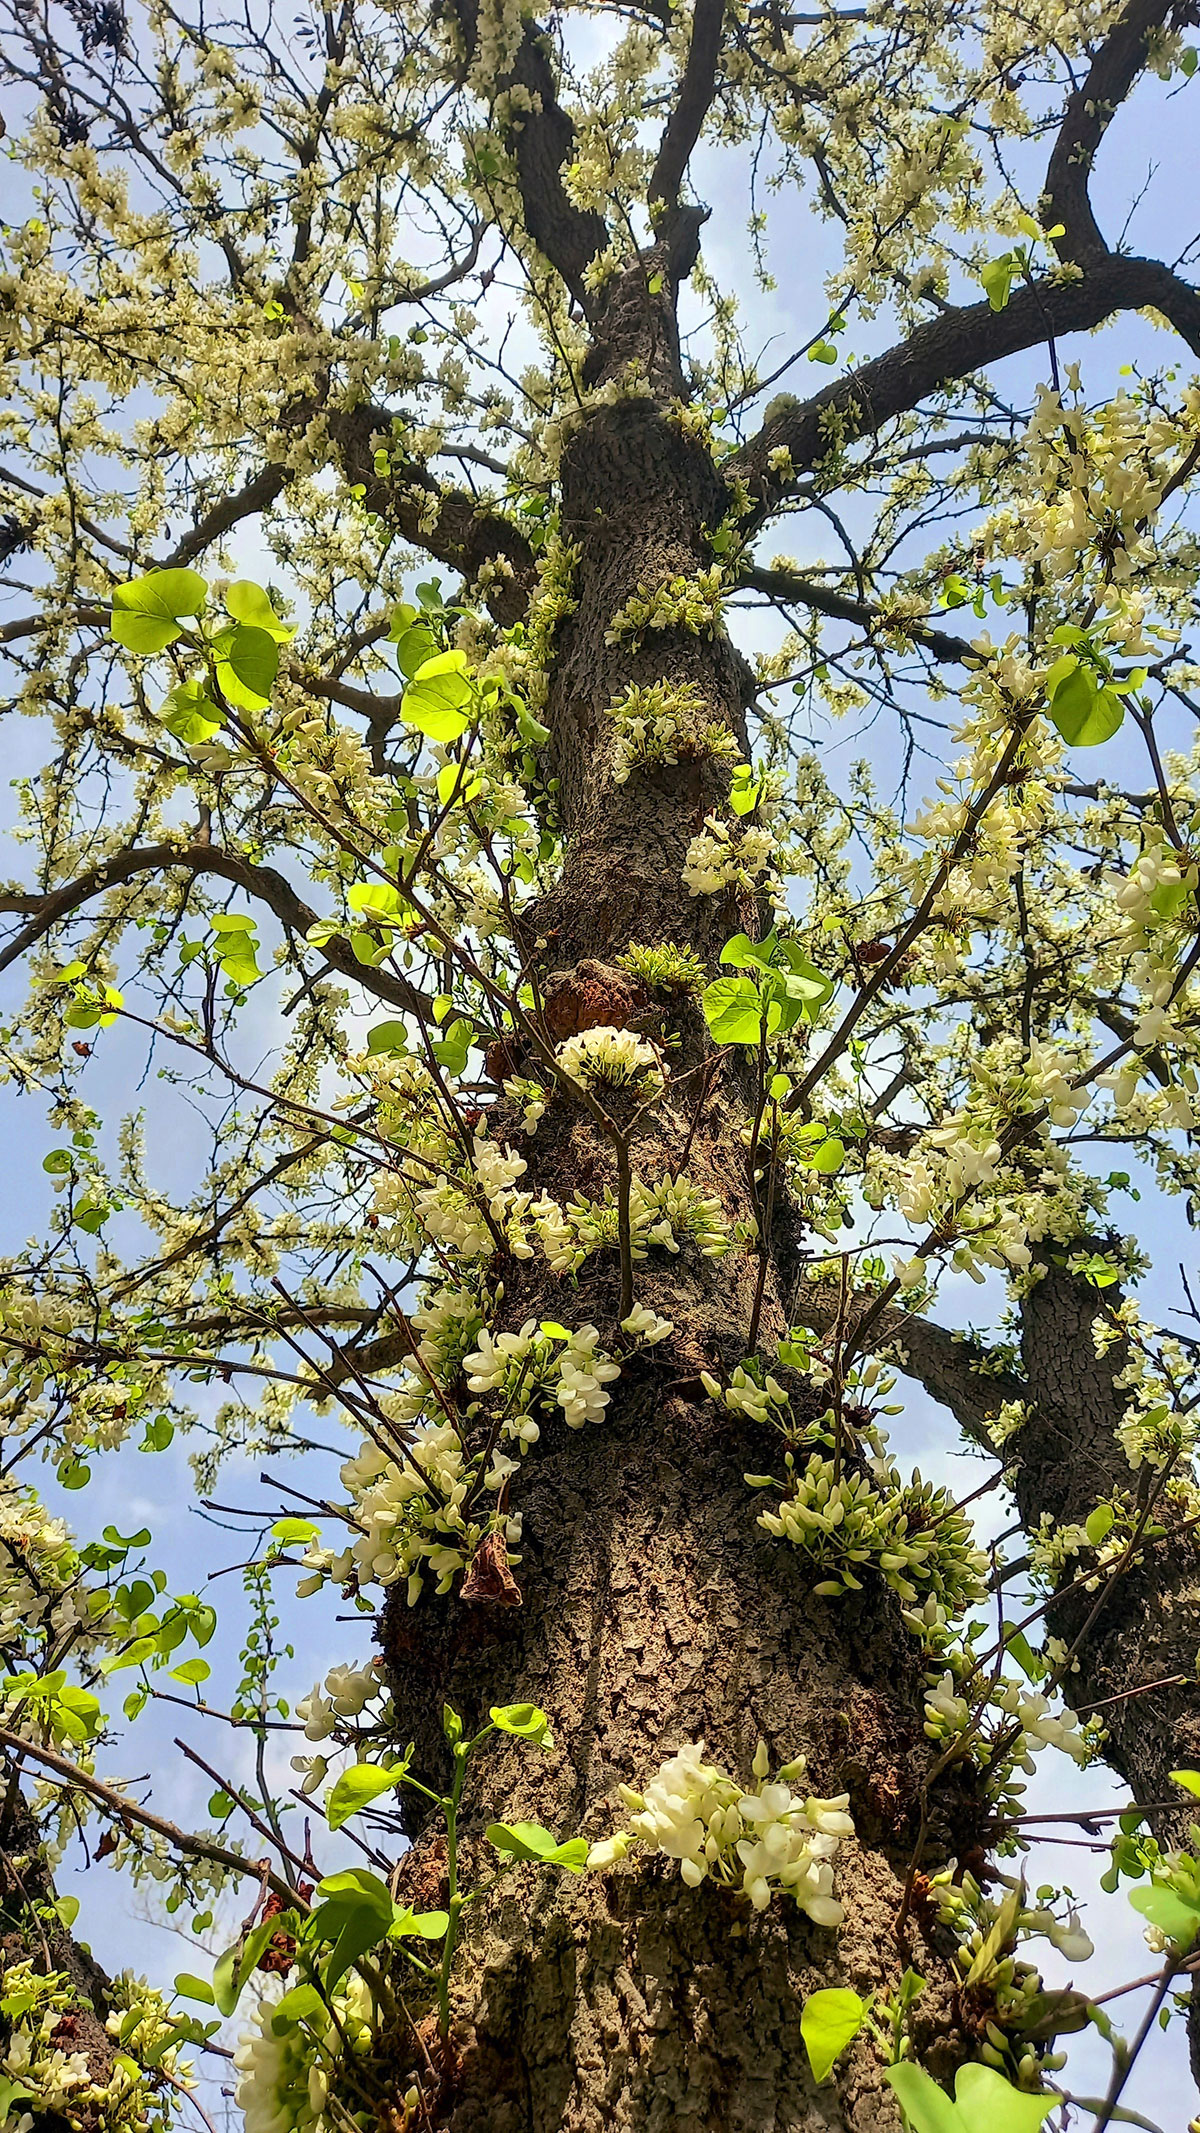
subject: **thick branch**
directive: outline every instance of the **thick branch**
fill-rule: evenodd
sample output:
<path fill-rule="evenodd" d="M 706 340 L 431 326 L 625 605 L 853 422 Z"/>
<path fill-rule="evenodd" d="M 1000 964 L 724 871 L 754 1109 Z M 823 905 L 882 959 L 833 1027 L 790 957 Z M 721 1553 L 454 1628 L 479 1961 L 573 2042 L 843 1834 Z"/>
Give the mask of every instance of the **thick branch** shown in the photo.
<path fill-rule="evenodd" d="M 724 0 L 696 0 L 688 56 L 678 98 L 663 134 L 648 192 L 650 202 L 671 209 L 677 204 L 680 186 L 714 96 L 717 65 L 720 53 L 724 19 Z"/>
<path fill-rule="evenodd" d="M 1091 329 L 1119 311 L 1154 308 L 1166 316 L 1194 352 L 1200 354 L 1200 294 L 1160 262 L 1110 255 L 1069 280 L 1048 277 L 1014 293 L 1004 310 L 995 313 L 987 302 L 950 308 L 914 329 L 908 338 L 809 399 L 778 411 L 723 467 L 728 479 L 746 482 L 756 503 L 742 529 L 753 533 L 783 504 L 800 476 L 837 449 L 912 410 L 938 388 L 1050 338 Z M 791 472 L 785 476 L 770 470 L 769 455 L 781 447 L 790 454 Z"/>
<path fill-rule="evenodd" d="M 329 429 L 347 481 L 362 488 L 364 508 L 377 513 L 406 540 L 472 581 L 500 566 L 484 587 L 485 602 L 500 625 L 509 626 L 524 616 L 536 575 L 534 555 L 525 537 L 511 521 L 491 505 L 462 490 L 444 489 L 422 464 L 393 456 L 393 470 L 384 476 L 375 471 L 375 439 L 390 439 L 392 418 L 385 410 L 368 405 L 330 414 Z"/>
<path fill-rule="evenodd" d="M 508 131 L 508 146 L 515 159 L 526 233 L 561 277 L 586 316 L 592 316 L 597 300 L 582 278 L 589 263 L 608 244 L 608 230 L 599 212 L 577 208 L 564 187 L 561 170 L 572 158 L 575 136 L 573 123 L 558 101 L 557 87 L 548 55 L 546 33 L 530 20 L 526 25 L 511 72 L 491 86 L 493 97 L 515 87 L 527 90 L 532 105 Z M 478 38 L 479 0 L 456 0 L 456 11 L 469 58 L 474 55 Z"/>
<path fill-rule="evenodd" d="M 1097 149 L 1114 114 L 1146 65 L 1149 40 L 1173 11 L 1178 12 L 1176 0 L 1133 0 L 1101 47 L 1084 81 L 1068 100 L 1048 166 L 1042 201 L 1043 221 L 1048 226 L 1061 222 L 1066 233 L 1055 243 L 1060 259 L 1084 266 L 1109 256 L 1109 248 L 1096 222 L 1089 198 L 1089 179 Z"/>

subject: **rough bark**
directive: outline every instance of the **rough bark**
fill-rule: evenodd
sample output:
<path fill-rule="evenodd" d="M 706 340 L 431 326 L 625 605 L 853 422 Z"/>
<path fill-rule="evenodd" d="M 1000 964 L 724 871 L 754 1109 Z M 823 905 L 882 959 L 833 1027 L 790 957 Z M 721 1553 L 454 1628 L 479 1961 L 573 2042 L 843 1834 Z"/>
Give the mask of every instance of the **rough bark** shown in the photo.
<path fill-rule="evenodd" d="M 500 1610 L 392 1595 L 382 1635 L 399 1730 L 430 1769 L 445 1757 L 438 1716 L 444 1698 L 474 1727 L 492 1703 L 528 1697 L 549 1712 L 558 1744 L 551 1759 L 503 1744 L 476 1763 L 468 1829 L 525 1816 L 596 1840 L 618 1823 L 617 1782 L 644 1783 L 670 1751 L 695 1738 L 744 1780 L 760 1734 L 777 1763 L 803 1752 L 816 1792 L 849 1791 L 858 1834 L 838 1862 L 846 1922 L 835 1936 L 780 1903 L 761 1917 L 711 1883 L 689 1893 L 674 1871 L 630 1860 L 606 1877 L 545 1877 L 507 1882 L 474 1910 L 458 2001 L 460 2061 L 446 2123 L 457 2133 L 797 2133 L 894 2128 L 899 2119 L 873 2048 L 860 2043 L 820 2091 L 812 2082 L 798 2024 L 805 1995 L 832 1982 L 885 1993 L 910 1961 L 928 1980 L 915 2035 L 925 2064 L 947 2073 L 965 2048 L 946 1935 L 921 1903 L 896 1930 L 932 1751 L 922 1732 L 922 1658 L 881 1583 L 834 1607 L 811 1592 L 818 1575 L 758 1528 L 744 1472 L 771 1466 L 782 1449 L 710 1405 L 697 1379 L 701 1367 L 731 1367 L 745 1352 L 757 1266 L 744 1252 L 713 1263 L 687 1252 L 637 1268 L 637 1297 L 673 1320 L 674 1338 L 626 1366 L 605 1419 L 577 1434 L 550 1423 L 521 1477 L 523 1607 Z M 708 958 L 749 911 L 688 894 L 680 879 L 688 842 L 728 785 L 728 764 L 688 763 L 616 786 L 604 707 L 632 681 L 692 682 L 710 716 L 744 739 L 737 659 L 722 635 L 656 630 L 639 646 L 608 640 L 613 616 L 632 594 L 707 565 L 704 531 L 721 513 L 721 490 L 706 450 L 686 437 L 668 410 L 679 385 L 673 331 L 639 267 L 609 309 L 619 347 L 635 346 L 654 391 L 587 412 L 568 443 L 563 472 L 563 536 L 577 547 L 576 608 L 557 640 L 548 707 L 567 849 L 560 887 L 536 911 L 544 977 L 557 967 L 556 1008 L 609 968 L 613 1019 L 626 1020 L 610 960 L 630 939 L 687 941 Z M 687 1174 L 736 1218 L 750 1212 L 740 1087 L 731 1072 L 694 1116 L 691 1100 L 650 1112 L 632 1151 L 634 1172 L 651 1180 L 677 1168 L 688 1140 Z M 500 1264 L 506 1326 L 546 1312 L 611 1330 L 620 1314 L 616 1256 L 589 1260 L 569 1296 L 540 1261 Z M 563 1200 L 615 1182 L 613 1152 L 582 1111 L 554 1105 L 527 1144 L 528 1183 Z M 927 1864 L 965 1854 L 980 1842 L 987 1813 L 968 1776 L 953 1775 L 933 1794 Z M 788 1323 L 774 1274 L 765 1293 L 761 1338 L 769 1343 Z M 671 1018 L 685 1057 L 700 1044 L 694 1014 Z"/>
<path fill-rule="evenodd" d="M 0 1954 L 6 1967 L 31 1960 L 39 1975 L 62 1974 L 75 1997 L 60 2019 L 54 2037 L 64 2051 L 86 2054 L 90 2078 L 97 2087 L 104 2087 L 113 2075 L 116 2044 L 105 2025 L 110 2004 L 107 1978 L 87 1949 L 60 1924 L 55 1908 L 55 1891 L 31 1811 L 13 1782 L 0 1809 Z M 34 2133 L 67 2133 L 67 2120 L 59 2114 L 33 2110 Z M 84 2133 L 93 2133 L 99 2119 L 95 2110 L 83 2105 L 71 2122 Z M 8 2025 L 0 2015 L 0 2057 L 4 2055 Z"/>

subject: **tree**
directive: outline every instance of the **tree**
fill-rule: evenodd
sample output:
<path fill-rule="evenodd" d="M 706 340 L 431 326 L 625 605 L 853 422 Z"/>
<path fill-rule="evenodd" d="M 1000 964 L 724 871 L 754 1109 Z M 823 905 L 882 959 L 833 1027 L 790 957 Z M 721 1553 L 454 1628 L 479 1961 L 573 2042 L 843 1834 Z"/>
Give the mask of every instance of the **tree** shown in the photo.
<path fill-rule="evenodd" d="M 4 1262 L 5 1991 L 11 2111 L 110 2127 L 170 2114 L 181 2052 L 269 1978 L 237 2069 L 247 2126 L 547 2129 L 1033 2128 L 1057 2105 L 1062 2037 L 1107 2017 L 1086 1992 L 1042 1988 L 1037 1935 L 1086 1952 L 1071 1906 L 1032 1890 L 1022 1781 L 1040 1750 L 1106 1757 L 1130 1788 L 1112 1855 L 1164 1958 L 1152 2014 L 1181 2009 L 1200 1903 L 1188 1794 L 1200 1788 L 1195 1338 L 1160 1333 L 1136 1298 L 1170 1194 L 1196 1206 L 1200 818 L 1189 647 L 1200 392 L 1178 376 L 1200 345 L 1200 297 L 1176 268 L 1109 242 L 1088 189 L 1113 114 L 1153 75 L 1187 89 L 1191 6 L 1150 0 L 1077 11 L 746 6 L 325 6 L 297 18 L 6 0 L 15 219 L 4 228 L 6 646 L 40 754 L 20 793 L 27 858 L 0 967 L 28 974 L 2 1035 L 5 1072 L 55 1126 L 47 1236 Z M 206 1699 L 224 1587 L 177 1592 L 147 1529 L 72 1535 L 34 1489 L 68 1490 L 187 1429 L 200 1495 L 241 1451 L 305 1459 L 248 1527 L 250 1632 L 228 1710 Z M 50 1879 L 62 1843 L 101 1828 L 98 1849 L 204 1925 L 231 1883 L 258 1895 L 232 1950 L 173 1999 L 96 1972 Z M 1017 1545 L 982 1547 L 953 1491 L 901 1473 L 884 1436 L 898 1369 L 948 1409 L 1018 1505 Z M 213 1747 L 211 1828 L 185 1829 L 130 1781 L 143 1714 L 178 1696 L 258 1756 L 245 1785 Z M 378 1660 L 337 1668 L 290 1714 L 272 1589 L 299 1565 L 302 1596 L 376 1618 Z M 755 293 L 792 264 L 803 245 L 839 243 L 795 354 L 754 355 Z M 749 189 L 748 273 L 720 285 L 701 176 Z M 110 1060 L 161 1085 L 149 1114 L 104 1122 L 94 1093 Z M 1136 313 L 1139 357 L 1125 380 L 1083 334 Z M 1003 1296 L 990 1336 L 954 1322 L 960 1272 Z M 820 739 L 833 718 L 889 736 L 846 772 Z M 1156 1180 L 1138 1238 L 1112 1148 Z M 305 1731 L 295 1794 L 268 1762 L 275 1728 Z M 837 559 L 771 557 L 780 521 Z M 906 824 L 919 754 L 940 793 Z M 1130 2055 L 1119 2050 L 1098 2127 L 1120 2106 Z"/>

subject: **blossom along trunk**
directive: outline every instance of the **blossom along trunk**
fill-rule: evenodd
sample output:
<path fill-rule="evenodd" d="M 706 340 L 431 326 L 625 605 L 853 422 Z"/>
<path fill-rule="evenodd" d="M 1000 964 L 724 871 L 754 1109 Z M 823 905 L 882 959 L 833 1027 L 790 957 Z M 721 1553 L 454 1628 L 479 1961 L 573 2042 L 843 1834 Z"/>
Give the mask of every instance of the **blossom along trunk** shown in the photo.
<path fill-rule="evenodd" d="M 815 1923 L 784 1896 L 762 1913 L 711 1880 L 689 1889 L 672 1861 L 622 1862 L 607 1873 L 508 1875 L 469 1912 L 463 1967 L 454 1988 L 456 2056 L 447 2123 L 461 2133 L 594 2133 L 613 2128 L 741 2133 L 899 2124 L 877 2051 L 855 2047 L 819 2089 L 810 2072 L 799 2025 L 806 1995 L 826 1985 L 886 1995 L 910 1963 L 927 1981 L 912 2031 L 918 2056 L 944 2075 L 971 2049 L 944 1931 L 926 1900 L 903 1903 L 932 1749 L 923 1732 L 923 1657 L 881 1582 L 835 1603 L 815 1595 L 793 1549 L 760 1529 L 745 1472 L 779 1464 L 780 1443 L 708 1399 L 699 1372 L 729 1373 L 746 1353 L 760 1272 L 753 1250 L 712 1261 L 690 1247 L 636 1266 L 636 1298 L 672 1323 L 672 1335 L 624 1364 L 606 1412 L 578 1430 L 550 1422 L 520 1476 L 522 1606 L 504 1608 L 424 1595 L 412 1610 L 398 1585 L 383 1614 L 382 1636 L 399 1740 L 415 1739 L 417 1769 L 447 1767 L 439 1717 L 444 1699 L 473 1731 L 494 1704 L 528 1698 L 548 1712 L 556 1742 L 549 1756 L 503 1739 L 472 1763 L 464 1837 L 486 1875 L 484 1825 L 527 1817 L 596 1842 L 618 1826 L 618 1783 L 640 1788 L 670 1753 L 693 1741 L 746 1784 L 760 1737 L 774 1768 L 804 1754 L 803 1790 L 848 1797 L 857 1837 L 842 1844 L 835 1877 L 846 1917 L 838 1930 Z M 743 737 L 739 662 L 717 626 L 623 635 L 613 622 L 638 594 L 703 572 L 717 489 L 705 443 L 689 438 L 667 309 L 649 306 L 640 267 L 612 304 L 627 356 L 631 307 L 641 303 L 647 392 L 590 408 L 569 437 L 563 473 L 563 536 L 577 549 L 570 614 L 556 640 L 548 702 L 567 853 L 530 945 L 553 1037 L 591 1026 L 647 1025 L 645 1002 L 612 960 L 631 940 L 670 940 L 699 952 L 712 976 L 722 939 L 757 918 L 752 894 L 691 897 L 682 877 L 689 843 L 730 780 L 728 762 L 685 760 L 623 784 L 614 781 L 611 703 L 633 684 L 687 692 L 700 717 Z M 655 1028 L 676 1043 L 672 1092 L 632 1130 L 632 1172 L 650 1184 L 681 1169 L 736 1224 L 755 1213 L 745 1144 L 749 1094 L 737 1072 L 708 1058 L 694 1004 Z M 553 1107 L 527 1141 L 513 1112 L 491 1134 L 526 1155 L 528 1184 L 563 1201 L 618 1185 L 614 1148 L 582 1106 Z M 534 1261 L 495 1260 L 505 1291 L 498 1331 L 544 1315 L 597 1326 L 611 1351 L 622 1312 L 622 1270 L 609 1253 L 588 1261 L 575 1283 Z M 976 1852 L 983 1835 L 983 1800 L 954 1772 L 930 1797 L 925 1865 Z M 403 1886 L 436 1887 L 439 1839 L 419 1833 Z M 759 1324 L 768 1347 L 787 1329 L 779 1283 L 768 1266 Z"/>

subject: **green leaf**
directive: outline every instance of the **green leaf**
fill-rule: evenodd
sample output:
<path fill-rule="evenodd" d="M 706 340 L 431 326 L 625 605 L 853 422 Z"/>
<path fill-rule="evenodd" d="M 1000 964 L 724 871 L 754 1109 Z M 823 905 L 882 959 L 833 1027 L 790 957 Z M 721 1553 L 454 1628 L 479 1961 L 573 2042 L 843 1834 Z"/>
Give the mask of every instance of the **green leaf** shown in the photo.
<path fill-rule="evenodd" d="M 469 723 L 468 710 L 473 694 L 465 653 L 457 650 L 436 655 L 422 662 L 404 693 L 401 714 L 405 721 L 434 741 L 446 743 L 458 739 Z"/>
<path fill-rule="evenodd" d="M 220 1957 L 214 1969 L 212 1984 L 213 2001 L 220 2015 L 227 2017 L 235 2011 L 241 1993 L 270 1942 L 278 1932 L 293 1933 L 299 1924 L 296 1912 L 285 1911 L 262 1920 Z"/>
<path fill-rule="evenodd" d="M 1012 285 L 1018 271 L 1018 264 L 1011 251 L 985 264 L 978 273 L 991 309 L 997 312 L 1002 311 L 1007 305 L 1011 295 Z"/>
<path fill-rule="evenodd" d="M 884 2071 L 914 2133 L 1035 2133 L 1059 2099 L 1052 2093 L 1033 2095 L 1017 2090 L 996 2070 L 976 2061 L 958 2069 L 953 2103 L 924 2070 L 905 2061 Z"/>
<path fill-rule="evenodd" d="M 1053 686 L 1049 704 L 1049 716 L 1064 740 L 1071 746 L 1092 746 L 1102 744 L 1120 728 L 1125 715 L 1125 707 L 1120 696 L 1110 688 L 1098 688 L 1094 672 L 1076 661 L 1069 672 Z M 1053 675 L 1067 663 L 1061 660 L 1049 671 Z"/>
<path fill-rule="evenodd" d="M 217 679 L 223 695 L 238 708 L 258 712 L 266 707 L 278 672 L 279 655 L 277 642 L 265 629 L 240 624 L 231 631 L 223 632 L 217 643 Z"/>
<path fill-rule="evenodd" d="M 164 700 L 159 716 L 167 731 L 185 746 L 194 746 L 208 741 L 224 724 L 226 713 L 211 697 L 200 681 L 190 680 L 178 684 Z"/>
<path fill-rule="evenodd" d="M 367 1045 L 368 1052 L 372 1055 L 402 1053 L 408 1050 L 408 1035 L 404 1022 L 397 1020 L 390 1020 L 376 1025 L 368 1034 Z"/>
<path fill-rule="evenodd" d="M 43 1159 L 42 1168 L 48 1175 L 67 1175 L 72 1171 L 74 1159 L 69 1150 L 57 1149 L 52 1151 Z"/>
<path fill-rule="evenodd" d="M 113 588 L 111 634 L 117 642 L 137 653 L 155 653 L 169 646 L 180 634 L 185 622 L 202 612 L 207 596 L 206 582 L 193 570 L 160 570 Z"/>
<path fill-rule="evenodd" d="M 496 1850 L 521 1862 L 562 1866 L 572 1872 L 583 1872 L 589 1846 L 584 1838 L 573 1838 L 559 1842 L 550 1831 L 535 1823 L 519 1822 L 512 1825 L 497 1823 L 488 1826 L 485 1834 Z"/>
<path fill-rule="evenodd" d="M 432 1048 L 437 1061 L 452 1075 L 461 1075 L 466 1069 L 470 1048 L 474 1035 L 473 1025 L 464 1018 L 458 1017 L 450 1024 L 443 1038 L 434 1042 Z"/>
<path fill-rule="evenodd" d="M 17 2104 L 33 2103 L 37 2101 L 34 2092 L 18 2078 L 5 2075 L 0 2077 L 0 2123 L 6 2122 L 10 2116 L 18 2116 L 16 2109 Z"/>
<path fill-rule="evenodd" d="M 754 778 L 752 764 L 740 763 L 734 767 L 729 800 L 730 807 L 737 816 L 751 815 L 757 805 L 762 789 L 762 781 Z"/>
<path fill-rule="evenodd" d="M 826 340 L 820 340 L 808 352 L 808 359 L 828 365 L 838 362 L 838 350 L 834 344 Z"/>
<path fill-rule="evenodd" d="M 719 960 L 722 965 L 731 965 L 737 968 L 755 967 L 769 970 L 774 963 L 779 943 L 777 931 L 773 928 L 761 942 L 753 943 L 745 933 L 738 933 L 725 943 L 720 953 Z"/>
<path fill-rule="evenodd" d="M 272 1537 L 287 1545 L 308 1545 L 319 1538 L 320 1529 L 312 1520 L 288 1516 L 275 1521 L 271 1528 Z"/>
<path fill-rule="evenodd" d="M 1200 1797 L 1200 1771 L 1179 1769 L 1169 1773 L 1171 1780 L 1194 1796 Z"/>
<path fill-rule="evenodd" d="M 763 1002 L 757 985 L 747 975 L 714 980 L 703 992 L 702 1005 L 709 1031 L 717 1043 L 755 1045 L 760 1042 L 763 1022 Z"/>
<path fill-rule="evenodd" d="M 906 2062 L 886 2069 L 884 2074 L 915 2133 L 964 2133 L 963 2121 L 956 2106 L 924 2070 Z"/>
<path fill-rule="evenodd" d="M 394 1920 L 387 1937 L 393 1939 L 416 1937 L 428 1940 L 444 1939 L 449 1927 L 449 1913 L 440 1910 L 420 1914 L 414 1913 L 410 1907 L 404 1907 Z"/>
<path fill-rule="evenodd" d="M 1129 1899 L 1131 1906 L 1169 1939 L 1180 1953 L 1186 1953 L 1191 1947 L 1200 1928 L 1200 1908 L 1188 1902 L 1172 1888 L 1157 1883 L 1130 1890 Z"/>
<path fill-rule="evenodd" d="M 814 2078 L 819 2084 L 827 2079 L 838 2056 L 859 2032 L 866 2013 L 866 2004 L 856 1992 L 841 1987 L 816 1991 L 805 2000 L 801 2016 L 801 2033 Z"/>
<path fill-rule="evenodd" d="M 1036 1682 L 1042 1677 L 1045 1669 L 1030 1645 L 1023 1631 L 1017 1629 L 1005 1635 L 1005 1650 L 1013 1658 L 1029 1680 Z"/>
<path fill-rule="evenodd" d="M 823 1142 L 811 1158 L 811 1167 L 822 1175 L 835 1175 L 842 1167 L 845 1160 L 845 1148 L 843 1142 L 834 1136 Z"/>
<path fill-rule="evenodd" d="M 198 1686 L 210 1678 L 212 1668 L 204 1659 L 197 1657 L 185 1662 L 171 1671 L 169 1677 L 186 1685 Z"/>
<path fill-rule="evenodd" d="M 79 1914 L 80 1902 L 78 1898 L 71 1896 L 62 1896 L 55 1900 L 54 1907 L 64 1927 L 70 1929 L 74 1924 Z"/>
<path fill-rule="evenodd" d="M 174 1989 L 179 1995 L 209 2005 L 215 2004 L 213 1987 L 209 1982 L 189 1973 L 179 1973 L 174 1980 Z"/>
<path fill-rule="evenodd" d="M 368 1870 L 356 1868 L 323 1879 L 316 1892 L 326 1899 L 306 1919 L 302 1936 L 307 1940 L 334 1944 L 325 1967 L 324 1980 L 327 1990 L 332 1988 L 363 1953 L 386 1937 L 397 1911 L 386 1885 Z"/>
<path fill-rule="evenodd" d="M 955 2084 L 956 2108 L 964 2133 L 1035 2133 L 1059 2099 L 1052 2093 L 1033 2095 L 1017 2090 L 995 2069 L 978 2062 L 971 2062 L 959 2069 Z"/>
<path fill-rule="evenodd" d="M 423 624 L 405 629 L 396 642 L 396 658 L 398 667 L 407 681 L 413 680 L 422 666 L 438 656 L 438 640 L 432 630 Z"/>
<path fill-rule="evenodd" d="M 489 1714 L 491 1721 L 499 1730 L 549 1748 L 553 1747 L 553 1738 L 547 1717 L 538 1707 L 528 1703 L 520 1703 L 502 1707 L 491 1707 Z"/>
<path fill-rule="evenodd" d="M 436 786 L 438 798 L 442 806 L 470 804 L 483 789 L 482 781 L 469 762 L 451 762 L 444 765 L 437 775 Z"/>
<path fill-rule="evenodd" d="M 376 1799 L 399 1786 L 407 1772 L 407 1763 L 386 1770 L 377 1764 L 359 1763 L 343 1772 L 327 1796 L 325 1806 L 330 1830 L 336 1830 Z"/>
<path fill-rule="evenodd" d="M 1111 1504 L 1101 1504 L 1090 1514 L 1085 1523 L 1085 1531 L 1088 1541 L 1094 1546 L 1099 1546 L 1103 1541 L 1114 1524 L 1115 1514 Z"/>
<path fill-rule="evenodd" d="M 284 624 L 275 613 L 266 591 L 251 580 L 238 580 L 229 585 L 225 595 L 226 610 L 234 621 L 267 633 L 278 642 L 289 642 L 296 634 L 294 628 Z"/>
<path fill-rule="evenodd" d="M 284 1995 L 271 2012 L 270 2024 L 273 2035 L 282 2036 L 295 2028 L 301 2021 L 315 2019 L 324 2024 L 325 2004 L 318 1989 L 311 1983 L 305 1982 L 295 1987 Z"/>

